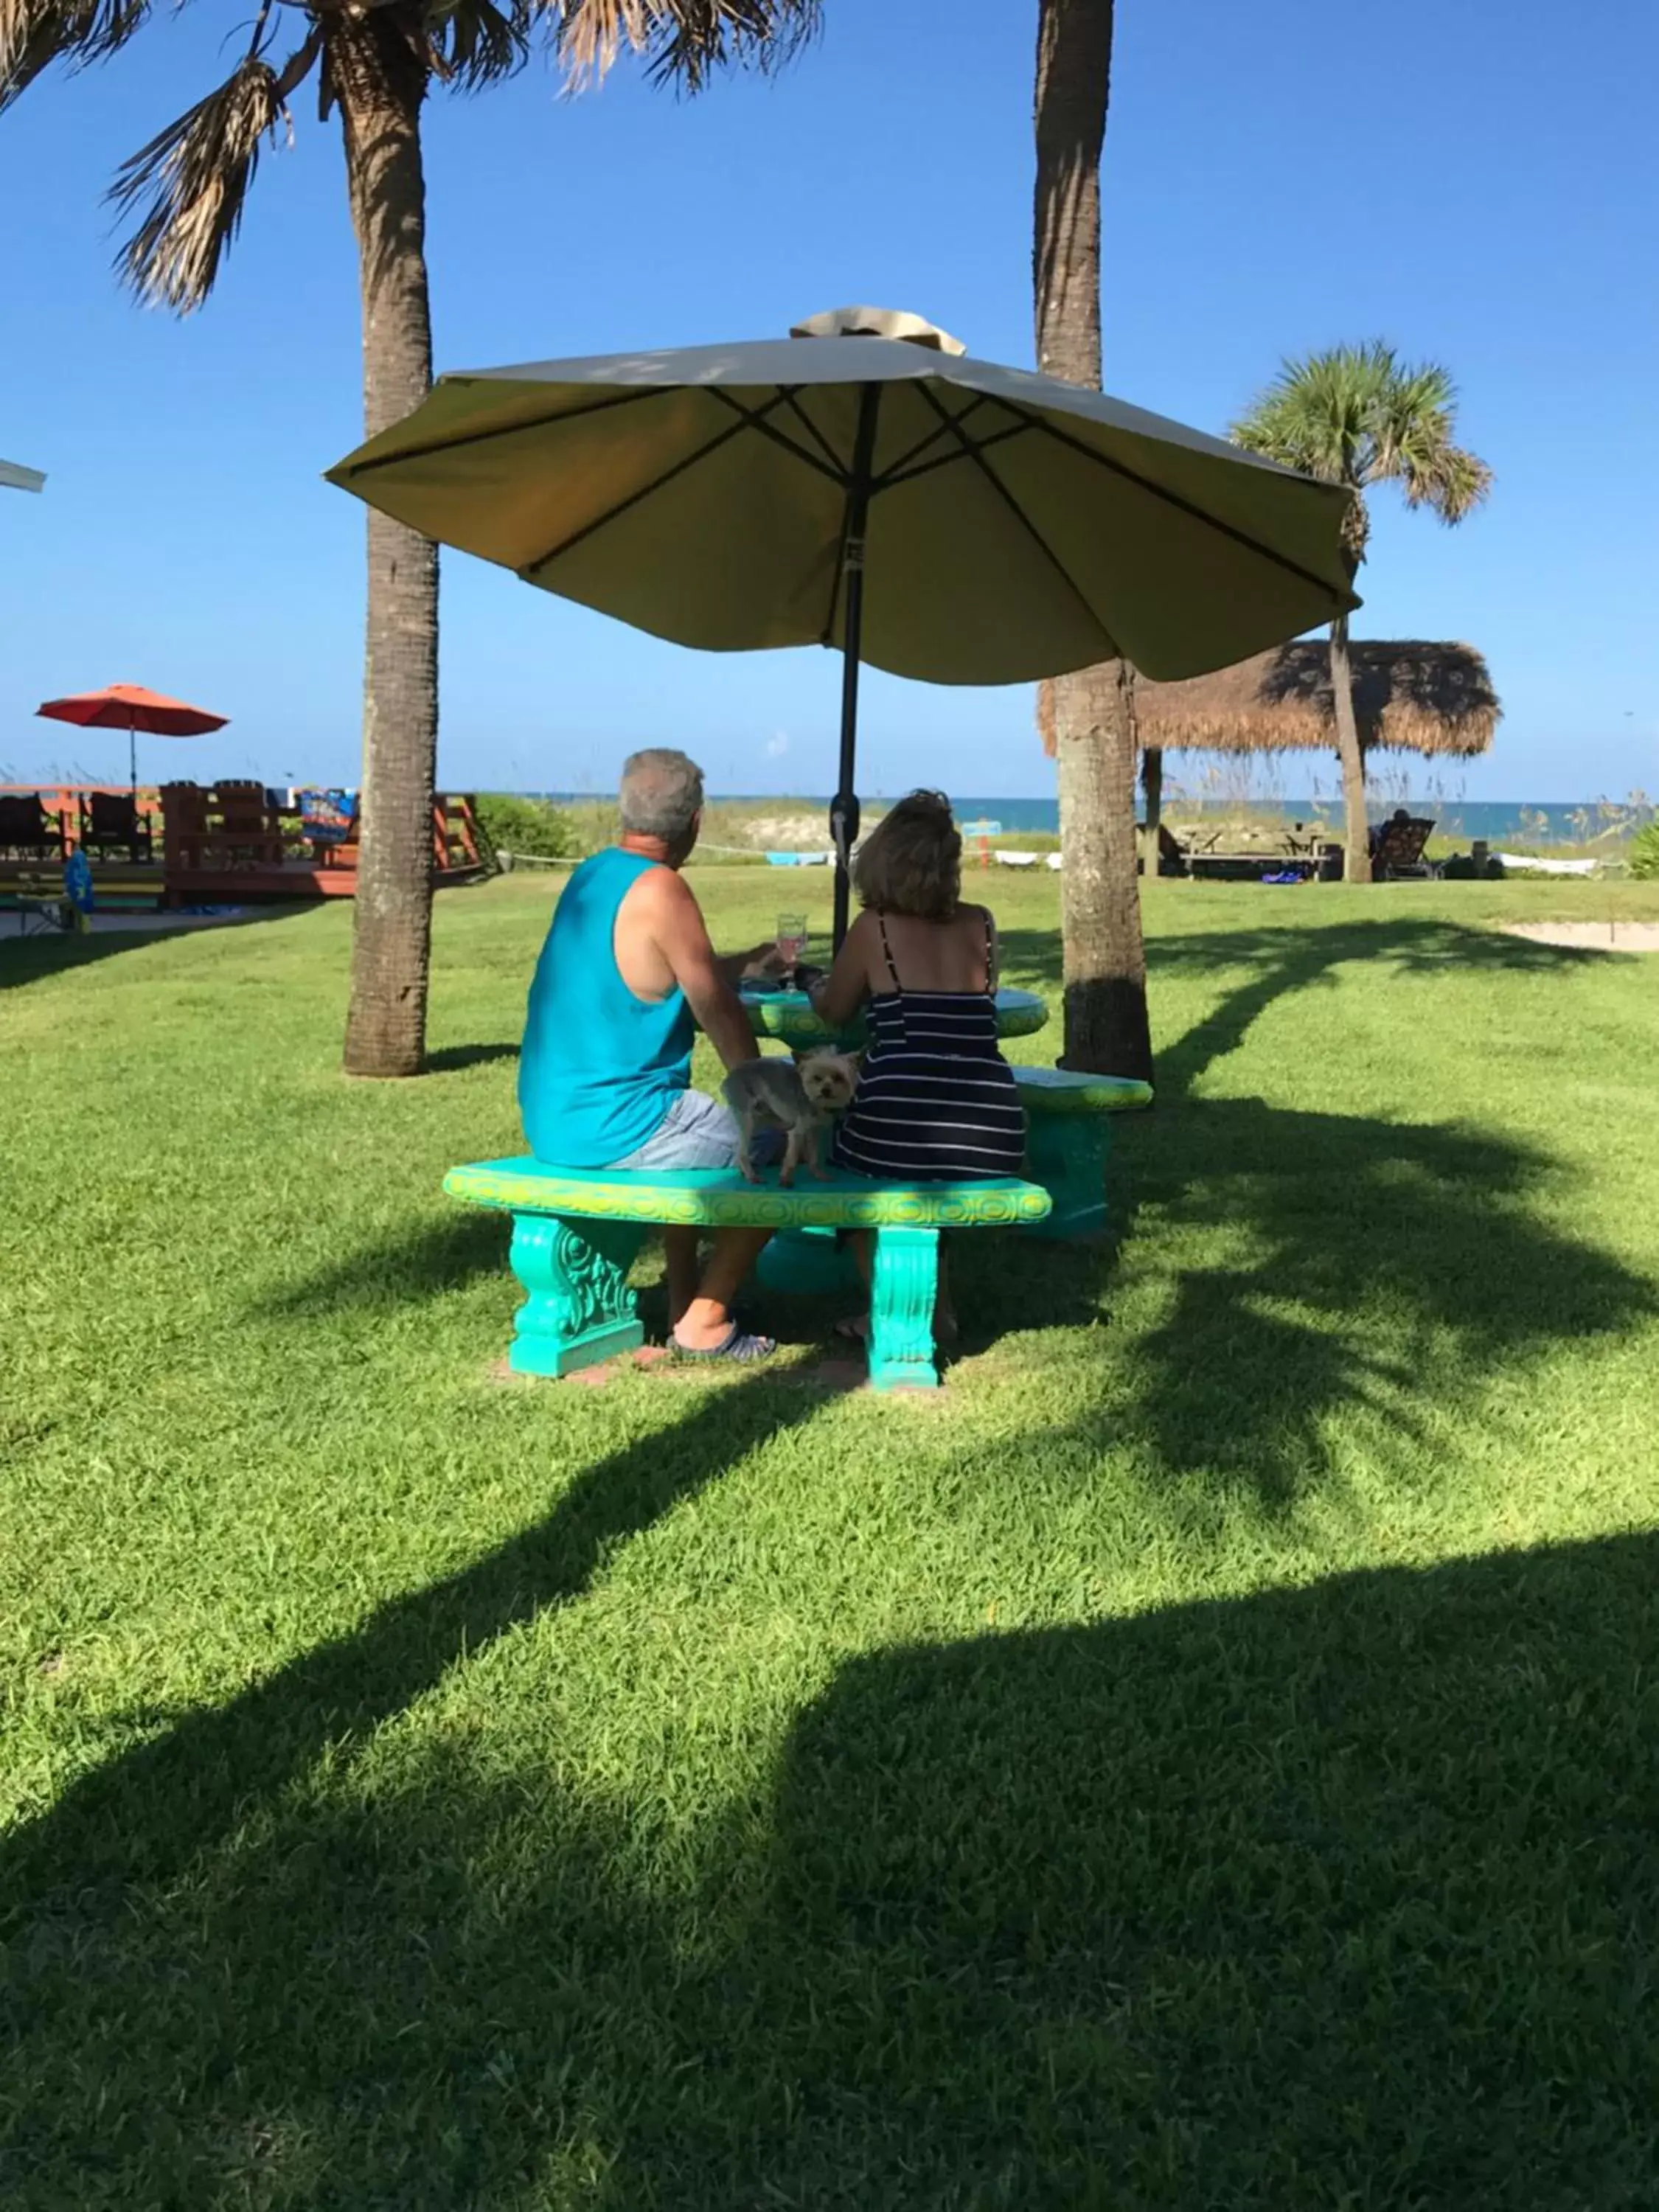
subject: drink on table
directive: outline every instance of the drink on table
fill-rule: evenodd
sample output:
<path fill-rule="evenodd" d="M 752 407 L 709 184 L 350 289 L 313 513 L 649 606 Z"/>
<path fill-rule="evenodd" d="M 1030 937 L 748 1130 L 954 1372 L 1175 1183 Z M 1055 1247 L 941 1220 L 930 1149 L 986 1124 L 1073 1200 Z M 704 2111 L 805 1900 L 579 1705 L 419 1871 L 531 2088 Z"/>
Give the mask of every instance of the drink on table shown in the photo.
<path fill-rule="evenodd" d="M 808 925 L 806 917 L 800 915 L 783 915 L 779 916 L 776 930 L 776 942 L 779 952 L 792 970 L 799 965 L 808 944 Z"/>

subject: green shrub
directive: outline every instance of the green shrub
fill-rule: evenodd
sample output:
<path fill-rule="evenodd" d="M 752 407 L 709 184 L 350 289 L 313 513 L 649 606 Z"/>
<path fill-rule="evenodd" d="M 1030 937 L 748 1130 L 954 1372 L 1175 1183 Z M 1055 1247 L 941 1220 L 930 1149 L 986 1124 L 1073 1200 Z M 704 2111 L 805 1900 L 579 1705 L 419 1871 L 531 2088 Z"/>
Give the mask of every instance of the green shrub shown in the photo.
<path fill-rule="evenodd" d="M 493 846 L 499 851 L 544 860 L 571 857 L 579 848 L 575 825 L 569 813 L 548 800 L 514 793 L 487 793 L 477 795 L 477 817 Z"/>
<path fill-rule="evenodd" d="M 1628 860 L 1629 872 L 1632 877 L 1647 880 L 1659 879 L 1659 818 L 1656 818 L 1637 833 L 1631 842 Z"/>

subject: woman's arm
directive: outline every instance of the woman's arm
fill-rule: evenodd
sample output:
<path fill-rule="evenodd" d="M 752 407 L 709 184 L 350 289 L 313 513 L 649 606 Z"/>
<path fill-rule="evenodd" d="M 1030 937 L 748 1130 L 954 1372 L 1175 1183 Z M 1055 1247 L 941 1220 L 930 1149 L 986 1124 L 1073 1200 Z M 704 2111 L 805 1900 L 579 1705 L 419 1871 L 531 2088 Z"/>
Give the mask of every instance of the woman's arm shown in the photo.
<path fill-rule="evenodd" d="M 813 1009 L 830 1027 L 838 1029 L 848 1024 L 860 1009 L 868 992 L 870 915 L 865 911 L 852 924 L 828 976 L 812 993 Z"/>

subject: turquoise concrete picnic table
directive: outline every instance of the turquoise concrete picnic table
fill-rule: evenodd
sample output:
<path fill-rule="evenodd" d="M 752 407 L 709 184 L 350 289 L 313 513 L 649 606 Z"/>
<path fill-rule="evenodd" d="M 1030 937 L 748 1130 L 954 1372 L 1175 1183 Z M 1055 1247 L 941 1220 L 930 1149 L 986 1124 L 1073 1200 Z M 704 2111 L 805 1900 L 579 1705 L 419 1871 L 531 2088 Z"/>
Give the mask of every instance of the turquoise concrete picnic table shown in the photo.
<path fill-rule="evenodd" d="M 800 1293 L 827 1292 L 854 1286 L 856 1273 L 832 1233 L 811 1228 L 792 1228 L 775 1234 L 763 1254 L 758 1271 L 769 1287 Z M 862 1012 L 844 1026 L 832 1027 L 820 1017 L 805 991 L 740 991 L 739 995 L 755 1036 L 784 1042 L 797 1056 L 825 1046 L 855 1051 L 866 1042 L 866 1029 Z M 1035 1034 L 1045 1026 L 1049 1018 L 1046 1002 L 1034 993 L 1003 988 L 996 993 L 998 1034 L 1001 1038 Z"/>
<path fill-rule="evenodd" d="M 797 991 L 757 992 L 744 989 L 738 994 L 755 1035 L 782 1041 L 798 1054 L 831 1044 L 855 1050 L 866 1041 L 866 1026 L 861 1014 L 842 1027 L 832 1028 L 819 1017 L 807 993 Z M 1045 1000 L 1032 992 L 1004 988 L 996 993 L 998 1036 L 1006 1038 L 1036 1034 L 1047 1025 L 1050 1013 Z"/>

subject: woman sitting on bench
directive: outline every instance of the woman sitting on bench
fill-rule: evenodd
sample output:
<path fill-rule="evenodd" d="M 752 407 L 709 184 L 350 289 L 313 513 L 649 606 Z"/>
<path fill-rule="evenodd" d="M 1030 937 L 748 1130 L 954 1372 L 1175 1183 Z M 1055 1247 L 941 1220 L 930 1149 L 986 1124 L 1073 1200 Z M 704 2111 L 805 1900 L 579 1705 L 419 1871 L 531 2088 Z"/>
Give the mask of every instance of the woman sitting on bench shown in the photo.
<path fill-rule="evenodd" d="M 960 900 L 960 837 L 944 794 L 919 790 L 896 804 L 864 842 L 854 866 L 854 881 L 862 907 L 814 1000 L 819 1015 L 832 1027 L 843 1027 L 864 1007 L 870 1039 L 854 1103 L 838 1128 L 834 1164 L 874 1176 L 910 1181 L 965 1181 L 1019 1176 L 1024 1152 L 1024 1116 L 1012 1071 L 999 1048 L 995 1000 L 998 942 L 990 910 Z M 942 1270 L 936 1334 L 949 1332 Z M 869 1239 L 860 1235 L 854 1245 L 867 1276 Z"/>

